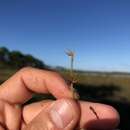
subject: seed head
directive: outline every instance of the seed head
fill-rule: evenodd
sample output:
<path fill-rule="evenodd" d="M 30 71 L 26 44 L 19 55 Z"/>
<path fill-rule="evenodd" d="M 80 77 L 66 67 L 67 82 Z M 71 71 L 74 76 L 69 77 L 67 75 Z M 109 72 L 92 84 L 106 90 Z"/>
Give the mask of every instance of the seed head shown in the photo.
<path fill-rule="evenodd" d="M 73 57 L 74 59 L 75 53 L 73 51 L 69 50 L 67 50 L 66 53 L 69 57 Z"/>

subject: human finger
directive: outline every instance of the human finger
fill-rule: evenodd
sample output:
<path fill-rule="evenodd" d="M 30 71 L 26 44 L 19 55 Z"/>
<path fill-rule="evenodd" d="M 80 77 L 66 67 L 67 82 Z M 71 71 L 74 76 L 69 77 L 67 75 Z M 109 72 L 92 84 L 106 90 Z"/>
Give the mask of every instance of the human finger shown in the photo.
<path fill-rule="evenodd" d="M 16 130 L 20 129 L 20 124 L 21 120 L 22 110 L 20 106 L 19 105 L 11 104 L 7 102 L 0 100 L 0 124 L 1 128 L 0 128 L 1 130 L 2 128 L 8 130 L 6 129 L 11 130 Z"/>
<path fill-rule="evenodd" d="M 119 115 L 116 110 L 112 107 L 108 105 L 97 103 L 87 102 L 83 101 L 79 101 L 79 103 L 81 111 L 81 117 L 78 123 L 78 127 L 90 130 L 96 130 L 94 129 L 104 130 L 108 129 L 110 130 L 116 128 L 116 127 L 119 123 Z M 31 104 L 24 107 L 23 112 L 23 116 L 24 120 L 27 124 L 33 120 L 43 109 L 47 109 L 54 101 L 48 100 L 50 101 L 42 101 L 34 103 Z M 92 111 L 90 108 L 91 106 L 93 109 Z M 97 115 L 94 114 L 96 113 Z M 97 117 L 98 115 L 98 119 Z"/>
<path fill-rule="evenodd" d="M 26 68 L 22 69 L 1 85 L 0 90 L 0 99 L 4 100 L 8 102 L 17 104 L 21 104 L 25 102 L 32 97 L 32 93 L 50 93 L 57 98 L 62 98 L 66 97 L 71 98 L 74 96 L 68 86 L 63 79 L 58 73 L 44 70 L 36 69 L 32 68 L 28 67 L 30 68 Z"/>
<path fill-rule="evenodd" d="M 60 99 L 55 101 L 45 109 L 45 107 L 40 111 L 38 115 L 37 115 L 29 122 L 24 126 L 23 130 L 42 130 L 40 129 L 45 130 L 73 130 L 75 127 L 80 117 L 80 112 L 78 104 L 77 105 L 76 101 L 69 99 Z"/>

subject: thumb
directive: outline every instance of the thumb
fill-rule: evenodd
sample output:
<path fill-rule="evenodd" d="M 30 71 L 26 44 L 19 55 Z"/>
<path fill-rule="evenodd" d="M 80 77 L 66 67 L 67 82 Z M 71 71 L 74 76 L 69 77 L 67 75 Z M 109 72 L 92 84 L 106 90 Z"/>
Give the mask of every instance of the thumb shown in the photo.
<path fill-rule="evenodd" d="M 75 101 L 71 99 L 60 99 L 55 101 L 49 106 L 47 110 L 42 110 L 39 115 L 32 120 L 24 129 L 25 130 L 73 130 L 75 128 L 80 116 L 80 111 L 79 107 Z"/>

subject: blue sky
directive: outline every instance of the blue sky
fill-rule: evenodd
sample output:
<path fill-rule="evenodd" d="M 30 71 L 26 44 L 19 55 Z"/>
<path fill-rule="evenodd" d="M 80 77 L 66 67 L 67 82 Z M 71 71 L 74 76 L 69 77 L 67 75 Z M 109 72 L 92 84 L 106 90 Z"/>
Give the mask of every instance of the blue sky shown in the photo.
<path fill-rule="evenodd" d="M 27 54 L 31 54 L 38 58 L 42 59 L 45 63 L 50 65 L 57 66 L 62 66 L 69 67 L 69 60 L 64 51 L 67 49 L 71 49 L 76 52 L 75 65 L 75 69 L 93 70 L 106 71 L 130 71 L 130 6 L 130 0 L 0 0 L 0 46 L 5 46 L 12 50 L 19 50 Z"/>

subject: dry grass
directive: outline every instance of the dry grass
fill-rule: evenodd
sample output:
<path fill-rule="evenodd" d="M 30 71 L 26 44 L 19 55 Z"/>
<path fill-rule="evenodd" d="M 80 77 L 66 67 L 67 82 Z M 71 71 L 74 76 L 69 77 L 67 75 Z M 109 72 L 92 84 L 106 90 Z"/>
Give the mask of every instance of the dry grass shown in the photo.
<path fill-rule="evenodd" d="M 87 86 L 88 85 L 99 87 L 103 85 L 103 86 L 107 86 L 108 88 L 109 84 L 111 87 L 111 85 L 116 86 L 121 89 L 122 90 L 115 93 L 116 98 L 124 97 L 122 98 L 126 99 L 125 98 L 129 101 L 130 101 L 130 76 L 117 76 L 109 74 L 107 75 L 106 73 L 105 75 L 101 74 L 94 75 L 90 73 L 89 74 L 85 73 L 75 72 L 75 74 L 78 80 L 78 83 L 82 84 Z M 6 80 L 17 71 L 13 69 L 0 69 L 0 83 L 1 83 Z M 68 78 L 70 75 L 70 71 L 60 71 L 60 72 L 63 76 Z"/>
<path fill-rule="evenodd" d="M 119 88 L 121 90 L 115 93 L 115 98 L 119 99 L 120 101 L 120 98 L 127 99 L 129 102 L 130 100 L 130 76 L 126 75 L 127 76 L 123 75 L 125 76 L 121 75 L 107 74 L 94 74 L 88 73 L 90 74 L 85 73 L 75 72 L 78 78 L 78 83 L 88 86 L 86 85 L 89 85 L 98 87 L 103 86 L 115 86 Z M 69 72 L 67 71 L 62 71 L 61 74 L 65 76 L 63 77 L 69 77 Z"/>

